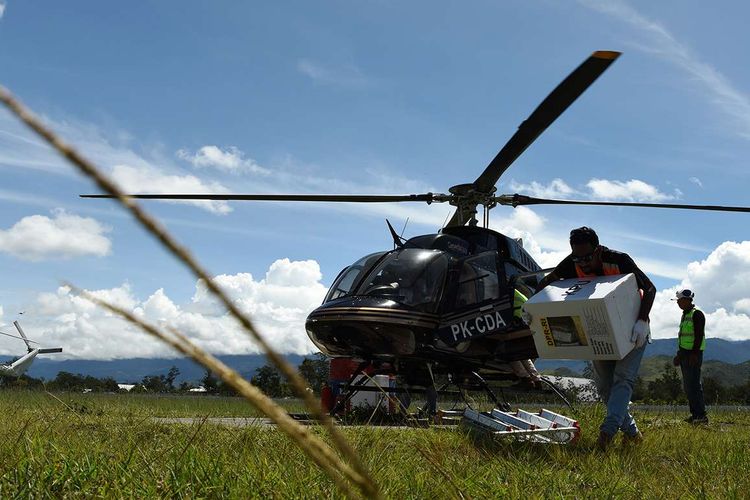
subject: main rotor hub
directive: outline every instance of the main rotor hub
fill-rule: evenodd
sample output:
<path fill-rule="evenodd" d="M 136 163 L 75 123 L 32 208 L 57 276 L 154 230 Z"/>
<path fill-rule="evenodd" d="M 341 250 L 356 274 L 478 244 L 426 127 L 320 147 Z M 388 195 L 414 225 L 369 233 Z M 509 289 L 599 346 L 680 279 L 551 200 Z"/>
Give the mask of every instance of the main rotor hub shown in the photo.
<path fill-rule="evenodd" d="M 449 202 L 451 205 L 456 206 L 465 217 L 462 223 L 468 220 L 469 224 L 474 226 L 478 222 L 475 216 L 477 212 L 476 207 L 481 204 L 488 210 L 497 205 L 493 195 L 497 189 L 493 186 L 489 192 L 481 191 L 477 190 L 474 183 L 467 183 L 453 186 L 448 190 L 453 196 Z"/>

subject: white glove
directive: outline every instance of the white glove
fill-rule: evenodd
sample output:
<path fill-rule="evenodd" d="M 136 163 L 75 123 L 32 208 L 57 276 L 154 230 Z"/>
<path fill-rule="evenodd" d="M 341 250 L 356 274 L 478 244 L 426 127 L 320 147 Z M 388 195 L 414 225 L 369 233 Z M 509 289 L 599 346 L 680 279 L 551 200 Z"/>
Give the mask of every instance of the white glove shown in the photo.
<path fill-rule="evenodd" d="M 531 325 L 533 318 L 531 314 L 524 310 L 522 310 L 521 314 L 521 318 L 523 321 L 527 326 Z"/>
<path fill-rule="evenodd" d="M 635 324 L 633 328 L 631 337 L 630 341 L 634 343 L 636 348 L 643 347 L 646 343 L 648 339 L 650 332 L 650 328 L 648 322 L 639 319 Z"/>

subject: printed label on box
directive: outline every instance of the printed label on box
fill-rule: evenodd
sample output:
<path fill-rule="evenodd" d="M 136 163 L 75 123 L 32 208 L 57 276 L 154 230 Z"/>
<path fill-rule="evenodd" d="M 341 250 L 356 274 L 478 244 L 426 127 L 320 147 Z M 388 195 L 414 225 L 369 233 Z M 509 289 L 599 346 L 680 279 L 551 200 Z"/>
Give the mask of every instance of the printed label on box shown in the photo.
<path fill-rule="evenodd" d="M 601 341 L 594 339 L 592 341 L 592 349 L 594 354 L 599 355 L 610 355 L 615 353 L 615 349 L 613 343 Z"/>
<path fill-rule="evenodd" d="M 545 341 L 548 346 L 565 347 L 577 347 L 589 345 L 579 316 L 559 316 L 557 317 L 546 317 L 541 318 L 541 322 L 544 332 Z"/>
<path fill-rule="evenodd" d="M 607 311 L 600 308 L 585 308 L 583 311 L 585 319 L 585 323 L 587 326 L 587 331 L 590 337 L 609 337 L 609 328 L 607 319 L 605 315 Z"/>

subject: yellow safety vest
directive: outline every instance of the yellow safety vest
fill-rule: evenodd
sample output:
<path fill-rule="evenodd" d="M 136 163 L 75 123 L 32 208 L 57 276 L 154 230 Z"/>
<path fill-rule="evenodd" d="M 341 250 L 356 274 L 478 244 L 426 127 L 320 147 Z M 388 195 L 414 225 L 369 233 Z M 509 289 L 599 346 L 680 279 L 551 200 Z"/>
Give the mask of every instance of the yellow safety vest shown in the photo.
<path fill-rule="evenodd" d="M 700 309 L 693 307 L 690 310 L 683 312 L 680 324 L 678 336 L 679 342 L 679 348 L 688 350 L 692 350 L 694 345 L 694 339 L 695 335 L 693 317 L 694 313 Z M 705 345 L 706 339 L 704 330 L 704 336 L 701 343 L 700 349 L 701 351 L 705 350 Z"/>
<path fill-rule="evenodd" d="M 520 292 L 516 289 L 514 289 L 514 317 L 522 320 L 522 307 L 524 303 L 528 300 L 527 297 Z"/>

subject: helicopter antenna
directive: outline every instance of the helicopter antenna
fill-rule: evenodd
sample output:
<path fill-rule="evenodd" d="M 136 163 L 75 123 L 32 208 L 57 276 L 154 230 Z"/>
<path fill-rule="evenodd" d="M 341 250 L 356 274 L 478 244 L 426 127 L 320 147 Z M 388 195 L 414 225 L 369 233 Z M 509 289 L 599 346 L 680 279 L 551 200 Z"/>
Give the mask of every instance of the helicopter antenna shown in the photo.
<path fill-rule="evenodd" d="M 395 230 L 387 218 L 386 222 L 393 240 L 394 244 L 394 249 L 396 248 L 400 248 L 404 245 L 402 239 Z"/>
<path fill-rule="evenodd" d="M 403 239 L 403 235 L 407 226 L 407 225 L 409 221 L 409 217 L 407 217 L 403 227 L 402 229 L 401 236 L 400 234 L 401 239 Z"/>
<path fill-rule="evenodd" d="M 446 216 L 446 217 L 441 227 L 441 230 L 446 227 L 446 225 L 451 217 L 452 214 L 449 212 Z"/>

